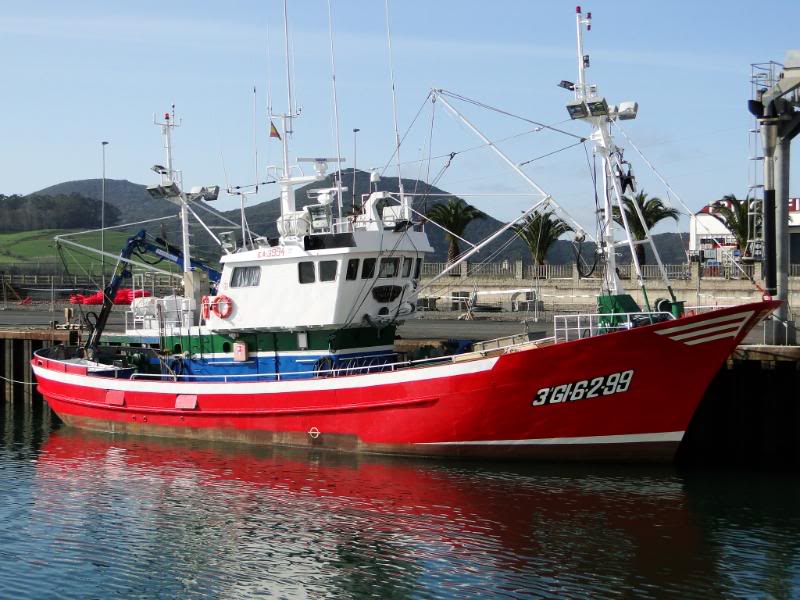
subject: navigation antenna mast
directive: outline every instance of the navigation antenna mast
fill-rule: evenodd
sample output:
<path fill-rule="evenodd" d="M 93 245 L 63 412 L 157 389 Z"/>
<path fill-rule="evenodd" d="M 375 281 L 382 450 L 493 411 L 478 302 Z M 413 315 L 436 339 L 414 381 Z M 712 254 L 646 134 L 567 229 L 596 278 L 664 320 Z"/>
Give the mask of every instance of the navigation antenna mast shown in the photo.
<path fill-rule="evenodd" d="M 395 154 L 398 179 L 398 188 L 400 196 L 403 218 L 409 220 L 411 219 L 411 213 L 409 201 L 404 194 L 404 188 L 402 180 L 401 169 L 400 147 L 401 143 L 398 126 L 396 94 L 396 89 L 394 75 L 392 46 L 390 24 L 389 0 L 385 0 L 386 31 L 387 37 L 389 60 L 390 77 L 392 97 L 393 119 L 395 142 Z"/>
<path fill-rule="evenodd" d="M 656 249 L 641 210 L 635 201 L 631 203 L 645 234 L 643 240 L 634 240 L 623 201 L 625 190 L 635 191 L 635 181 L 630 165 L 623 158 L 623 151 L 615 145 L 610 130 L 610 123 L 615 120 L 635 119 L 639 105 L 634 102 L 623 102 L 616 106 L 609 107 L 605 98 L 597 94 L 597 85 L 586 83 L 586 70 L 590 65 L 589 54 L 584 54 L 583 41 L 583 29 L 591 30 L 591 12 L 582 13 L 581 6 L 576 6 L 576 17 L 578 82 L 574 84 L 563 80 L 558 86 L 574 90 L 574 99 L 566 105 L 571 118 L 585 121 L 594 128 L 589 139 L 593 142 L 595 154 L 601 157 L 603 164 L 603 195 L 601 245 L 606 261 L 606 269 L 604 285 L 609 295 L 625 294 L 625 290 L 617 272 L 615 251 L 617 247 L 627 245 L 630 249 L 632 262 L 648 311 L 650 306 L 639 261 L 636 255 L 636 246 L 648 243 L 658 264 L 661 276 L 674 303 L 675 298 L 660 257 Z M 614 236 L 614 204 L 618 209 L 628 239 L 616 243 Z"/>
<path fill-rule="evenodd" d="M 174 128 L 181 125 L 175 118 L 175 105 L 171 104 L 171 112 L 164 113 L 164 120 L 160 123 L 154 116 L 154 124 L 161 126 L 166 156 L 166 169 L 156 167 L 152 169 L 161 175 L 162 184 L 166 189 L 176 183 L 181 198 L 180 205 L 181 231 L 183 259 L 184 287 L 189 297 L 188 290 L 193 289 L 189 232 L 189 216 L 187 204 L 182 191 L 183 187 L 182 174 L 174 169 L 171 135 Z"/>

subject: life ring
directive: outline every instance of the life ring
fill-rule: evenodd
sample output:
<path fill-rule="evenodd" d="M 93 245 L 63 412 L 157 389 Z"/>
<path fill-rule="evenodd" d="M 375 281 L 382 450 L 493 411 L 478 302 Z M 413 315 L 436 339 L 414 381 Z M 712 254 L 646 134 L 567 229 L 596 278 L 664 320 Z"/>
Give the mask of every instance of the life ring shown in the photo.
<path fill-rule="evenodd" d="M 220 295 L 215 297 L 211 306 L 211 309 L 218 318 L 227 319 L 231 314 L 233 310 L 233 301 L 228 297 L 224 295 Z"/>
<path fill-rule="evenodd" d="M 208 320 L 210 316 L 211 308 L 211 299 L 208 295 L 201 297 L 201 315 L 203 320 Z"/>

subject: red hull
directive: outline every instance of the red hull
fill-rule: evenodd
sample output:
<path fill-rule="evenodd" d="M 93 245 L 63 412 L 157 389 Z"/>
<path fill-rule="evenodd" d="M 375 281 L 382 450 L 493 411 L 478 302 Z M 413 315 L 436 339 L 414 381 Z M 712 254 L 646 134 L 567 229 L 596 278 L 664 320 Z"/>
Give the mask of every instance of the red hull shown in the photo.
<path fill-rule="evenodd" d="M 272 382 L 203 383 L 115 379 L 87 375 L 64 363 L 37 355 L 32 362 L 41 392 L 55 412 L 68 424 L 98 430 L 342 449 L 354 451 L 426 455 L 597 460 L 671 460 L 710 381 L 733 349 L 758 321 L 779 304 L 775 301 L 727 308 L 682 319 L 579 340 L 436 366 L 338 378 Z"/>

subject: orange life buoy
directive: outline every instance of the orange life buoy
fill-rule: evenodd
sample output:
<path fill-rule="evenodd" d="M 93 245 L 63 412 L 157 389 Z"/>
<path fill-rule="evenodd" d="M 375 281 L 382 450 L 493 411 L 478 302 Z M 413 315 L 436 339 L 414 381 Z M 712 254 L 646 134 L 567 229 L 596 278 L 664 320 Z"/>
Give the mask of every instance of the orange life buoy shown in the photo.
<path fill-rule="evenodd" d="M 201 298 L 201 313 L 202 319 L 206 320 L 210 317 L 211 302 L 210 297 L 206 295 Z"/>
<path fill-rule="evenodd" d="M 231 314 L 233 310 L 233 301 L 228 297 L 224 295 L 219 295 L 214 298 L 211 309 L 217 317 L 224 319 L 228 318 Z"/>

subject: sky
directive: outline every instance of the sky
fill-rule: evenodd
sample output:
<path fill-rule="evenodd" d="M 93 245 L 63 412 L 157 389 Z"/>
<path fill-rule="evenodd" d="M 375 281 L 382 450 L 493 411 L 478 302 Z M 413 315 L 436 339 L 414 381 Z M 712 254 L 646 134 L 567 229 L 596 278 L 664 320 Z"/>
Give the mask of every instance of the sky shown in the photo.
<path fill-rule="evenodd" d="M 102 176 L 101 141 L 106 140 L 106 176 L 145 184 L 156 182 L 150 166 L 164 161 L 163 145 L 152 115 L 165 113 L 174 102 L 181 125 L 174 138 L 175 164 L 183 171 L 185 185 L 247 185 L 255 180 L 255 148 L 258 153 L 258 180 L 265 180 L 268 165 L 280 162 L 280 142 L 269 138 L 268 98 L 275 112 L 284 112 L 287 105 L 281 0 L 240 1 L 104 2 L 40 0 L 34 3 L 4 3 L 0 27 L 0 70 L 3 86 L 0 126 L 0 194 L 27 193 L 64 181 Z M 729 192 L 744 198 L 754 165 L 747 132 L 754 126 L 745 104 L 751 95 L 750 64 L 783 59 L 786 49 L 800 47 L 796 30 L 800 9 L 797 1 L 695 2 L 599 2 L 582 8 L 593 13 L 593 26 L 583 42 L 592 62 L 587 77 L 612 104 L 626 99 L 639 102 L 638 119 L 624 123 L 625 131 L 693 211 Z M 445 89 L 514 114 L 585 136 L 588 126 L 569 121 L 564 105 L 572 95 L 555 84 L 576 78 L 575 3 L 563 1 L 390 0 L 390 20 L 400 133 L 408 132 L 400 151 L 402 176 L 437 181 L 438 188 L 465 195 L 471 203 L 501 220 L 512 220 L 533 203 L 532 188 L 486 148 L 471 149 L 481 142 L 439 106 L 424 103 L 430 88 Z M 378 168 L 388 177 L 396 174 L 385 8 L 383 0 L 329 0 L 332 9 L 341 155 L 361 169 Z M 336 156 L 327 0 L 301 0 L 288 3 L 295 99 L 302 112 L 291 140 L 292 156 Z M 525 172 L 581 222 L 592 223 L 593 194 L 586 152 L 582 143 L 526 165 Z M 574 144 L 575 138 L 535 128 L 528 122 L 460 102 L 455 105 L 518 164 Z M 652 196 L 667 197 L 667 192 L 630 147 L 624 156 L 633 163 L 640 187 Z M 274 184 L 247 198 L 249 203 L 269 200 L 278 194 Z M 217 206 L 233 208 L 238 201 L 223 194 Z M 795 178 L 789 192 L 800 196 L 800 180 Z M 458 152 L 448 169 L 443 157 Z"/>

